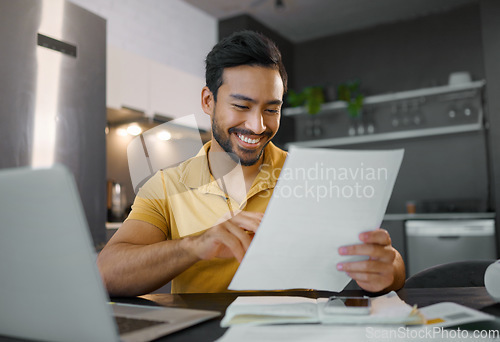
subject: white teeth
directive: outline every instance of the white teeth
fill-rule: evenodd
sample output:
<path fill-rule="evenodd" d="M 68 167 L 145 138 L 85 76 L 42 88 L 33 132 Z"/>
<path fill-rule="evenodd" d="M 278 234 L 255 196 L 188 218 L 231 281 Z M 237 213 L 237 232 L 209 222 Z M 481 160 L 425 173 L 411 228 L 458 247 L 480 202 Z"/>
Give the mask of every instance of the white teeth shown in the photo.
<path fill-rule="evenodd" d="M 239 139 L 243 141 L 248 143 L 255 144 L 259 142 L 260 141 L 260 137 L 259 139 L 251 139 L 244 136 L 240 134 L 238 134 Z"/>

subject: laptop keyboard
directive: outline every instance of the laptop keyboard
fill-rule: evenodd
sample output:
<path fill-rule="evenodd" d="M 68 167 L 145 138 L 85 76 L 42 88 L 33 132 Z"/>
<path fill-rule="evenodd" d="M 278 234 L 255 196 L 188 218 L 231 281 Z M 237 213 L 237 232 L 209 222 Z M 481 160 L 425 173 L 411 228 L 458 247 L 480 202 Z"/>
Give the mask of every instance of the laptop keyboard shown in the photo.
<path fill-rule="evenodd" d="M 146 328 L 162 324 L 169 324 L 165 321 L 156 321 L 143 319 L 131 318 L 119 316 L 114 316 L 117 323 L 119 332 L 121 334 L 129 333 L 137 330 Z"/>

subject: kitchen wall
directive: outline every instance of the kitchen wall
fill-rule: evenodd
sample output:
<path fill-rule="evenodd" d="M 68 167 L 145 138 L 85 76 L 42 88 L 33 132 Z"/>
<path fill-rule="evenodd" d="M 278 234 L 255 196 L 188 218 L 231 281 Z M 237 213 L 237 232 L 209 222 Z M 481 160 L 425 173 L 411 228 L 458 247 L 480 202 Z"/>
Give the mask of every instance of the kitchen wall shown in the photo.
<path fill-rule="evenodd" d="M 274 41 L 280 50 L 285 67 L 288 73 L 289 81 L 289 86 L 294 84 L 294 64 L 294 46 L 292 43 L 282 36 L 248 15 L 240 15 L 238 16 L 219 21 L 219 40 L 235 32 L 243 30 L 252 30 L 264 34 Z"/>
<path fill-rule="evenodd" d="M 311 85 L 337 85 L 342 82 L 357 79 L 361 80 L 361 89 L 367 95 L 373 95 L 436 86 L 447 85 L 450 72 L 469 71 L 473 80 L 487 79 L 487 92 L 491 95 L 491 88 L 497 82 L 491 71 L 485 68 L 488 53 L 490 69 L 498 71 L 498 49 L 494 43 L 494 33 L 489 33 L 489 45 L 484 45 L 483 35 L 486 28 L 490 27 L 490 32 L 499 32 L 499 25 L 493 24 L 493 14 L 487 23 L 484 19 L 484 1 L 478 3 L 412 20 L 384 25 L 373 28 L 315 40 L 297 45 L 295 51 L 295 86 L 298 90 Z M 346 146 L 341 148 L 366 149 L 382 149 L 405 148 L 405 157 L 388 208 L 388 213 L 404 213 L 406 201 L 441 201 L 450 205 L 471 202 L 478 205 L 471 210 L 499 212 L 498 204 L 494 200 L 494 193 L 500 193 L 492 175 L 492 168 L 499 164 L 498 152 L 491 151 L 498 128 L 492 126 L 490 130 L 449 135 Z M 495 123 L 500 112 L 489 111 L 487 119 Z M 391 233 L 401 232 L 402 221 L 389 222 L 396 227 Z M 399 247 L 404 256 L 403 237 L 399 236 Z M 496 56 L 489 53 L 491 49 L 496 50 Z M 491 96 L 484 109 L 490 107 Z M 490 1 L 490 11 L 496 6 Z M 497 221 L 497 247 L 499 238 Z"/>
<path fill-rule="evenodd" d="M 204 60 L 206 53 L 210 50 L 217 40 L 217 20 L 198 9 L 180 0 L 87 0 L 70 0 L 73 2 L 107 19 L 108 44 L 131 52 L 155 61 L 201 77 L 204 77 Z"/>
<path fill-rule="evenodd" d="M 359 78 L 364 94 L 371 95 L 447 84 L 449 74 L 456 71 L 470 71 L 473 80 L 484 79 L 483 50 L 481 32 L 481 21 L 479 4 L 473 4 L 447 12 L 439 13 L 407 21 L 388 24 L 349 33 L 327 37 L 295 45 L 295 56 L 293 73 L 295 77 L 293 87 L 299 90 L 306 86 L 315 85 L 332 85 Z"/>
<path fill-rule="evenodd" d="M 371 95 L 444 85 L 448 83 L 449 74 L 456 71 L 469 71 L 473 80 L 486 80 L 485 103 L 486 118 L 490 129 L 476 132 L 369 144 L 346 146 L 341 148 L 373 149 L 406 148 L 405 158 L 387 212 L 404 212 L 406 200 L 426 200 L 463 201 L 474 199 L 481 201 L 477 210 L 499 212 L 500 183 L 498 179 L 500 167 L 500 155 L 498 139 L 500 132 L 500 114 L 498 97 L 500 73 L 499 54 L 500 25 L 496 19 L 500 9 L 499 2 L 486 0 L 449 11 L 402 22 L 387 24 L 372 28 L 319 39 L 299 44 L 295 48 L 294 87 L 298 90 L 311 85 L 337 85 L 342 82 L 357 79 L 361 80 L 361 89 L 367 95 Z M 499 223 L 497 219 L 497 251 L 499 244 Z"/>
<path fill-rule="evenodd" d="M 484 50 L 484 59 L 487 85 L 486 90 L 487 103 L 486 105 L 489 115 L 489 129 L 488 133 L 489 147 L 488 153 L 491 166 L 492 181 L 491 185 L 494 202 L 493 201 L 494 209 L 498 216 L 500 212 L 500 98 L 498 95 L 500 91 L 500 22 L 498 19 L 500 16 L 500 2 L 496 0 L 481 0 L 482 35 Z M 497 245 L 497 250 L 500 254 L 500 220 L 496 219 Z"/>

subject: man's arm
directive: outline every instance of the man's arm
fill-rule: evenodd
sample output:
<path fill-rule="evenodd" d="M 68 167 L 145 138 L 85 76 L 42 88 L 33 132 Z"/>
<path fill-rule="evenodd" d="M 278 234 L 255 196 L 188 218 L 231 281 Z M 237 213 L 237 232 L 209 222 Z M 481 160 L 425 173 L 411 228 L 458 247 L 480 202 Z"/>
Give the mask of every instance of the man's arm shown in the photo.
<path fill-rule="evenodd" d="M 339 254 L 344 255 L 364 255 L 369 256 L 369 260 L 354 262 L 338 263 L 337 269 L 346 272 L 351 278 L 355 280 L 360 287 L 367 291 L 374 292 L 397 290 L 403 287 L 405 282 L 405 266 L 402 258 L 399 252 L 392 247 L 389 233 L 383 229 L 377 229 L 377 230 L 361 233 L 359 237 L 363 243 L 358 245 L 344 246 L 339 249 Z"/>
<path fill-rule="evenodd" d="M 134 220 L 126 221 L 100 253 L 97 262 L 101 275 L 108 291 L 113 296 L 135 296 L 148 293 L 164 285 L 198 261 L 203 259 L 208 260 L 216 257 L 225 258 L 236 257 L 240 262 L 250 244 L 252 237 L 246 231 L 256 232 L 262 218 L 263 213 L 241 212 L 239 214 L 207 230 L 202 234 L 175 240 L 166 240 L 165 234 L 153 225 L 142 221 Z"/>

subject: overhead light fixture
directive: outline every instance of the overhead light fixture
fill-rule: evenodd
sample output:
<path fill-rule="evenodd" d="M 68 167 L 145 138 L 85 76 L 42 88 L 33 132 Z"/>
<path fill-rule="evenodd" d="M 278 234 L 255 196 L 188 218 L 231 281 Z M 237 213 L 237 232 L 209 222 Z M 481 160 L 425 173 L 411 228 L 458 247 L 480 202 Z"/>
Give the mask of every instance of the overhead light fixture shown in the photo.
<path fill-rule="evenodd" d="M 123 128 L 119 128 L 116 130 L 116 134 L 120 136 L 124 137 L 128 135 L 127 130 Z"/>
<path fill-rule="evenodd" d="M 136 124 L 130 124 L 132 125 L 128 126 L 126 130 L 128 134 L 135 136 L 136 136 L 142 133 L 142 130 L 140 126 Z"/>

